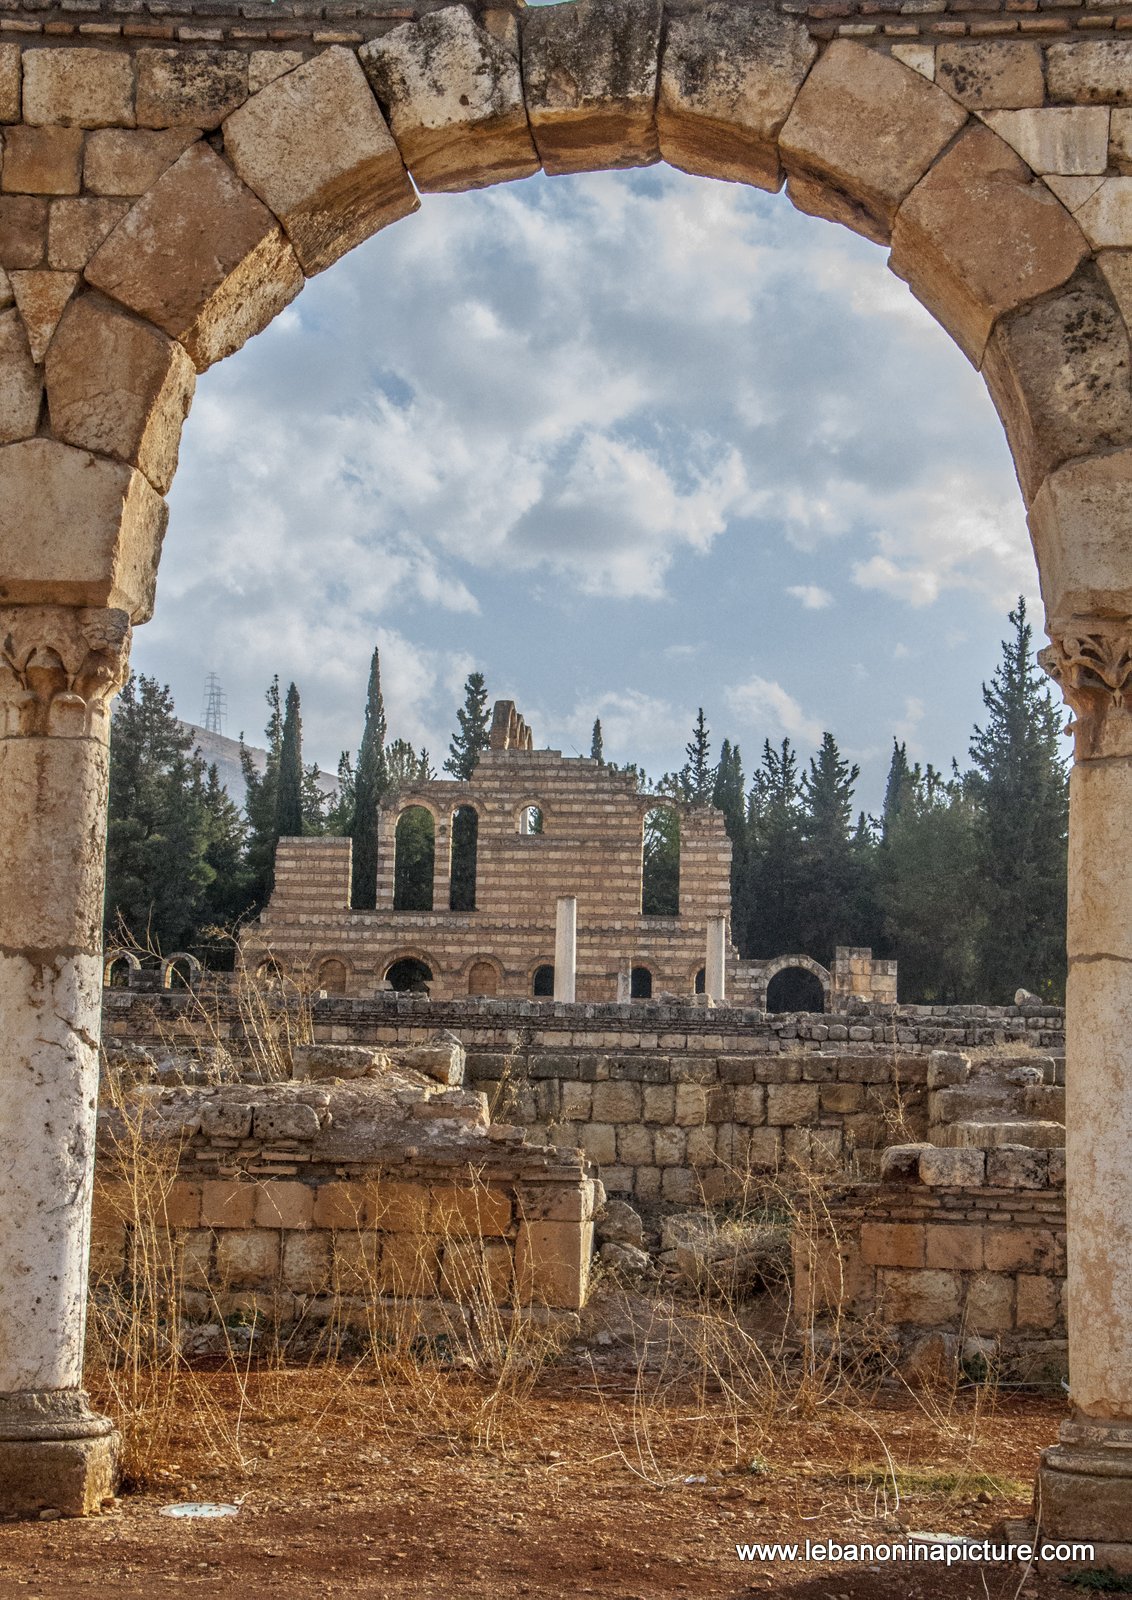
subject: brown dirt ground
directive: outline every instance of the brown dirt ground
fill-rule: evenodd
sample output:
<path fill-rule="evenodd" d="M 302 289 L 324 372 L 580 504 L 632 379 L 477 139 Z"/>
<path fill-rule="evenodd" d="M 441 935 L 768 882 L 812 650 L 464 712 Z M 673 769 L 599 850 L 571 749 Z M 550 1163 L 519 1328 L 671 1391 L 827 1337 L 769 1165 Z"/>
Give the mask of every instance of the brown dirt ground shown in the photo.
<path fill-rule="evenodd" d="M 641 1406 L 631 1372 L 572 1375 L 557 1370 L 515 1403 L 491 1413 L 495 1428 L 486 1435 L 482 1385 L 467 1373 L 389 1385 L 302 1369 L 239 1385 L 230 1372 L 204 1375 L 195 1404 L 181 1403 L 160 1467 L 98 1519 L 12 1524 L 0 1528 L 0 1598 L 151 1600 L 166 1593 L 257 1600 L 291 1595 L 433 1600 L 556 1594 L 628 1600 L 738 1600 L 768 1594 L 807 1600 L 1004 1600 L 1020 1591 L 1020 1569 L 740 1563 L 736 1541 L 893 1538 L 900 1529 L 981 1534 L 1002 1517 L 1024 1515 L 1038 1450 L 1055 1437 L 1062 1403 L 1034 1396 L 956 1397 L 937 1409 L 905 1394 L 843 1409 L 831 1403 L 763 1418 L 737 1451 L 758 1454 L 760 1470 L 708 1467 L 697 1457 L 711 1400 L 670 1388 L 661 1407 Z M 186 1498 L 241 1501 L 239 1515 L 222 1522 L 180 1522 L 159 1515 L 161 1505 Z M 1028 1600 L 1079 1593 L 1051 1576 L 1030 1574 L 1020 1592 Z M 882 1478 L 887 1451 L 902 1489 L 899 1506 Z"/>

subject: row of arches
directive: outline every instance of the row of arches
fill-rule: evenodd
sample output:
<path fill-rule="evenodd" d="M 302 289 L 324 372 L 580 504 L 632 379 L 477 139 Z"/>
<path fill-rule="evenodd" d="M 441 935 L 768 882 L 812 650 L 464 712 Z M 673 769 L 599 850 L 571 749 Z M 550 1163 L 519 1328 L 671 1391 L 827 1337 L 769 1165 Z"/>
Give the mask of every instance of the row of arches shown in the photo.
<path fill-rule="evenodd" d="M 189 952 L 175 952 L 163 960 L 144 964 L 136 953 L 122 948 L 116 948 L 105 953 L 102 979 L 104 987 L 117 989 L 142 987 L 156 979 L 156 986 L 164 990 L 196 988 L 204 971 L 198 958 Z"/>

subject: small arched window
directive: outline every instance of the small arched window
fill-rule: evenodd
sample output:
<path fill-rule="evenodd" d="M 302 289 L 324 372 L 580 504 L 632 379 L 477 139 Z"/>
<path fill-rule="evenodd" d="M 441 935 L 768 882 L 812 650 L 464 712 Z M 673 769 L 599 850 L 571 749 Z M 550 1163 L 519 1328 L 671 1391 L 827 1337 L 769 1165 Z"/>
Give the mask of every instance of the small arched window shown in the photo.
<path fill-rule="evenodd" d="M 469 972 L 468 990 L 469 996 L 492 997 L 498 993 L 498 973 L 493 963 L 485 961 L 476 961 Z"/>
<path fill-rule="evenodd" d="M 536 804 L 530 804 L 522 808 L 519 813 L 518 824 L 518 831 L 523 836 L 531 836 L 542 835 L 544 831 L 544 815 L 541 807 Z"/>
<path fill-rule="evenodd" d="M 189 953 L 179 952 L 165 960 L 162 970 L 162 983 L 165 990 L 193 988 L 199 980 L 202 969 L 199 960 Z"/>
<path fill-rule="evenodd" d="M 652 997 L 653 982 L 652 973 L 647 967 L 635 966 L 631 972 L 630 995 L 632 999 L 648 999 Z"/>
<path fill-rule="evenodd" d="M 538 967 L 533 976 L 532 991 L 534 998 L 553 998 L 554 992 L 554 966 L 550 964 L 543 964 Z"/>
<path fill-rule="evenodd" d="M 696 973 L 694 981 L 694 994 L 701 995 L 706 993 L 706 969 L 702 966 Z"/>
<path fill-rule="evenodd" d="M 401 911 L 431 911 L 433 907 L 433 886 L 435 855 L 434 823 L 431 813 L 423 806 L 410 806 L 398 818 L 395 837 L 394 909 Z"/>

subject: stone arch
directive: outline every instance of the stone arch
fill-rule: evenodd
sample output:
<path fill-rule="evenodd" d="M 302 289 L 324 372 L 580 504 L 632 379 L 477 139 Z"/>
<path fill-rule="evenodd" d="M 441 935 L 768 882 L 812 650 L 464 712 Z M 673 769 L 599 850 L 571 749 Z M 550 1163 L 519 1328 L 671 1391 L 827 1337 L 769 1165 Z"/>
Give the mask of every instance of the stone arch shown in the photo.
<path fill-rule="evenodd" d="M 394 832 L 394 889 L 393 910 L 398 911 L 433 911 L 436 840 L 436 817 L 433 807 L 413 802 L 402 807 L 397 814 Z"/>
<path fill-rule="evenodd" d="M 480 955 L 468 964 L 464 975 L 466 990 L 469 996 L 494 997 L 500 993 L 504 979 L 504 970 L 500 962 L 493 957 Z"/>
<path fill-rule="evenodd" d="M 203 972 L 202 964 L 197 957 L 188 952 L 175 952 L 162 961 L 160 969 L 160 988 L 167 990 L 177 987 L 192 989 L 198 985 Z"/>
<path fill-rule="evenodd" d="M 107 988 L 116 987 L 134 987 L 135 977 L 141 970 L 141 962 L 134 952 L 118 947 L 105 952 L 103 966 L 103 986 Z M 126 976 L 125 985 L 115 979 L 115 969 L 120 967 L 125 964 Z"/>
<path fill-rule="evenodd" d="M 522 837 L 531 837 L 542 836 L 546 830 L 547 814 L 546 809 L 540 801 L 528 800 L 520 805 L 515 813 L 515 822 L 516 830 Z"/>
<path fill-rule="evenodd" d="M 793 970 L 808 973 L 820 988 L 823 1012 L 830 1010 L 831 976 L 828 970 L 810 957 L 801 955 L 780 957 L 766 963 L 761 969 L 758 980 L 758 994 L 763 1010 L 769 1010 L 770 983 L 780 974 Z"/>
<path fill-rule="evenodd" d="M 437 970 L 436 964 L 427 952 L 415 947 L 403 947 L 384 958 L 379 967 L 383 981 L 397 989 L 400 978 L 406 979 L 402 992 L 412 989 L 415 983 L 429 984 L 435 981 Z"/>
<path fill-rule="evenodd" d="M 632 966 L 630 973 L 630 998 L 634 1000 L 644 1000 L 653 998 L 654 975 L 650 966 L 642 963 L 637 963 Z"/>
<path fill-rule="evenodd" d="M 555 970 L 553 961 L 544 960 L 532 965 L 528 975 L 529 992 L 535 999 L 553 999 Z"/>
<path fill-rule="evenodd" d="M 343 958 L 336 956 L 328 956 L 321 959 L 316 969 L 314 986 L 316 990 L 323 990 L 332 995 L 346 995 L 350 973 L 349 963 Z"/>

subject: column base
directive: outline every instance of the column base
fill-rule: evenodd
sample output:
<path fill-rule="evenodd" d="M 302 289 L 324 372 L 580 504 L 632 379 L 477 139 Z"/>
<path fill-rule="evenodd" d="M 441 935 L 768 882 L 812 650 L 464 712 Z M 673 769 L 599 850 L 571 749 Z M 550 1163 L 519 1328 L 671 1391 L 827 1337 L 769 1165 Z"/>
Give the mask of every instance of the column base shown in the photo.
<path fill-rule="evenodd" d="M 120 1437 L 110 1420 L 91 1411 L 86 1394 L 78 1390 L 0 1393 L 0 1519 L 37 1517 L 47 1510 L 74 1517 L 98 1514 L 105 1500 L 114 1497 L 118 1485 Z"/>
<path fill-rule="evenodd" d="M 1059 1443 L 1043 1451 L 1035 1494 L 1035 1511 L 1039 1519 L 1042 1536 L 1057 1541 L 1068 1540 L 1089 1541 L 1099 1545 L 1132 1546 L 1132 1425 L 1106 1423 L 1081 1419 L 1062 1423 Z"/>

